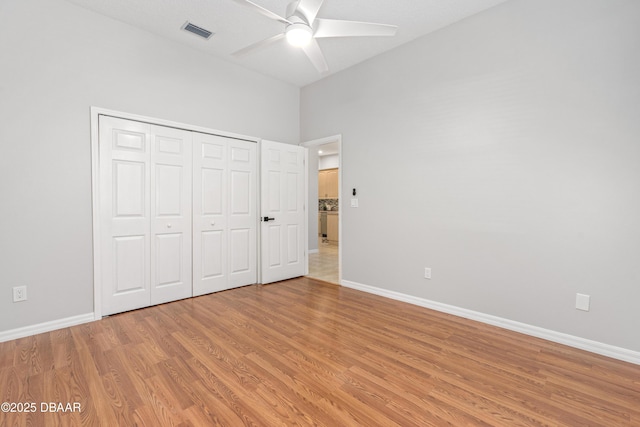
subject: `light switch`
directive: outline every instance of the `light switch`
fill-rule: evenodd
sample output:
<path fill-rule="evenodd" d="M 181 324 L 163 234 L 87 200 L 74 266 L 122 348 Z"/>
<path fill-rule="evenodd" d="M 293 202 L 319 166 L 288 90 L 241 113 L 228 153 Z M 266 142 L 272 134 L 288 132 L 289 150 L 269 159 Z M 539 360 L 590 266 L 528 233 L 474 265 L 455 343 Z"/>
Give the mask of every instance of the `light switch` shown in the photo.
<path fill-rule="evenodd" d="M 358 206 L 358 199 L 356 198 L 352 198 L 351 201 L 351 207 L 353 208 L 357 208 Z"/>

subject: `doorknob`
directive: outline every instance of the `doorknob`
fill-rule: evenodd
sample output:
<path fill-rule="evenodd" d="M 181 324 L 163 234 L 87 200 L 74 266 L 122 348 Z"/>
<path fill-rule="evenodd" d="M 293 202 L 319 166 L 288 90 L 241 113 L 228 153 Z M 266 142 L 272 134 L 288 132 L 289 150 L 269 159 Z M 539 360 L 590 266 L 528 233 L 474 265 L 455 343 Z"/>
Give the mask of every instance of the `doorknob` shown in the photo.
<path fill-rule="evenodd" d="M 171 222 L 170 224 L 169 222 L 167 225 L 167 228 L 171 228 L 172 226 Z"/>
<path fill-rule="evenodd" d="M 272 221 L 276 219 L 274 218 L 270 218 L 266 216 L 264 218 L 263 216 L 263 221 L 266 222 Z"/>
<path fill-rule="evenodd" d="M 214 226 L 215 225 L 215 221 L 211 221 L 211 226 Z"/>

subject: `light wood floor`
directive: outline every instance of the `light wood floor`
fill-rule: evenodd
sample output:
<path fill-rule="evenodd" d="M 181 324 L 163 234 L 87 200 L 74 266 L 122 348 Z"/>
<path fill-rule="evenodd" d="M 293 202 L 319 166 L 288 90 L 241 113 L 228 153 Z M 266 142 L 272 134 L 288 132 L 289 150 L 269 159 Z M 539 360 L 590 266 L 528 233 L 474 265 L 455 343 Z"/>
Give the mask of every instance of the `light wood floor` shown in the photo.
<path fill-rule="evenodd" d="M 0 402 L 40 402 L 81 403 L 81 413 L 0 413 L 0 425 L 170 426 L 248 425 L 259 426 L 294 425 L 349 426 L 640 426 L 640 367 L 437 312 L 307 278 L 302 278 L 264 286 L 251 286 L 116 315 L 99 321 L 0 344 Z"/>
<path fill-rule="evenodd" d="M 339 283 L 339 247 L 337 243 L 332 243 L 322 242 L 322 238 L 318 238 L 318 253 L 309 254 L 309 276 L 314 278 L 333 283 Z"/>

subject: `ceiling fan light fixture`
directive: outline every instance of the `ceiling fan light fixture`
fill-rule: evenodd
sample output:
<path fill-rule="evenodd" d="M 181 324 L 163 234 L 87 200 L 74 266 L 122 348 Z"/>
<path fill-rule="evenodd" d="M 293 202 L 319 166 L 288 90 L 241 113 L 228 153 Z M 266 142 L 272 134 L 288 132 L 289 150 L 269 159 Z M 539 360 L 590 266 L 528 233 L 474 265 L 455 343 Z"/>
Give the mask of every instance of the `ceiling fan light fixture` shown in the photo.
<path fill-rule="evenodd" d="M 286 27 L 286 37 L 289 44 L 293 46 L 300 47 L 308 45 L 310 42 L 313 34 L 311 28 L 307 25 L 303 23 L 292 23 Z"/>

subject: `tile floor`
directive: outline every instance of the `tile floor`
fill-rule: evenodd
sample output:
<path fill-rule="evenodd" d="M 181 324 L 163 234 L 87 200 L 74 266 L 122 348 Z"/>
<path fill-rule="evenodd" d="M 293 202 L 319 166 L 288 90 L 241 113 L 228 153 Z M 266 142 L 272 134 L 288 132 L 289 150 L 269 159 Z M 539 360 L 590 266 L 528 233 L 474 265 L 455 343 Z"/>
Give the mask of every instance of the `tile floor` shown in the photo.
<path fill-rule="evenodd" d="M 319 253 L 314 253 L 309 255 L 309 275 L 307 276 L 334 283 L 339 283 L 339 279 L 338 244 L 334 243 L 323 243 L 321 238 L 318 242 Z"/>

